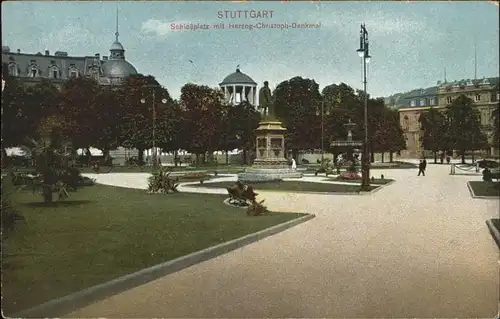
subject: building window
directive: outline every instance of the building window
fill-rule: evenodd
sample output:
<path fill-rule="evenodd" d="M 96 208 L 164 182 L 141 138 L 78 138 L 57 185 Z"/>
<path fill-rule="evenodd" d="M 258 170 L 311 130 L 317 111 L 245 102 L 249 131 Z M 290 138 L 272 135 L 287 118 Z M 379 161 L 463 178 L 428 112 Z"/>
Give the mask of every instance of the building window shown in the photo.
<path fill-rule="evenodd" d="M 429 105 L 435 105 L 436 103 L 435 102 L 435 98 L 433 97 L 432 96 L 429 100 Z"/>
<path fill-rule="evenodd" d="M 479 102 L 481 98 L 480 94 L 476 94 L 475 97 L 475 102 Z"/>
<path fill-rule="evenodd" d="M 425 106 L 425 99 L 421 99 L 420 102 L 420 106 Z"/>
<path fill-rule="evenodd" d="M 416 101 L 415 100 L 411 100 L 410 105 L 411 106 L 413 107 L 416 106 Z"/>
<path fill-rule="evenodd" d="M 32 68 L 31 71 L 31 77 L 35 78 L 37 74 L 37 70 L 34 68 Z"/>
<path fill-rule="evenodd" d="M 449 95 L 446 99 L 446 100 L 449 105 L 452 101 L 452 97 L 450 96 Z"/>
<path fill-rule="evenodd" d="M 76 78 L 77 76 L 77 71 L 74 71 L 74 70 L 70 72 L 70 77 L 72 78 Z"/>

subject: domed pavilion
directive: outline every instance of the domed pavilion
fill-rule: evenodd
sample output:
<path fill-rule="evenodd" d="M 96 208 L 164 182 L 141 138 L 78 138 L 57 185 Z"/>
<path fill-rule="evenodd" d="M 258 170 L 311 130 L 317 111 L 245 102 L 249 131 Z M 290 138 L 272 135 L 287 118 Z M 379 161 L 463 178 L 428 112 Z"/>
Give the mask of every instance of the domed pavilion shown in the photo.
<path fill-rule="evenodd" d="M 226 102 L 234 105 L 238 104 L 244 101 L 248 101 L 251 105 L 256 105 L 257 101 L 257 84 L 251 77 L 246 74 L 241 72 L 238 67 L 235 72 L 225 77 L 223 81 L 219 85 L 222 90 L 223 90 L 225 99 Z"/>

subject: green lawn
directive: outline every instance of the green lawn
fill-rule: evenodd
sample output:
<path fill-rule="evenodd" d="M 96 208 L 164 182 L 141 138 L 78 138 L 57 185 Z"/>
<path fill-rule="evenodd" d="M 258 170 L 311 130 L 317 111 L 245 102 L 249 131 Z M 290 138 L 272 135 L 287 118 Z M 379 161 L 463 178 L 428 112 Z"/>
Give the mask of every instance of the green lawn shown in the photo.
<path fill-rule="evenodd" d="M 474 181 L 469 181 L 470 185 L 473 190 L 475 195 L 478 196 L 484 196 L 499 197 L 500 195 L 500 190 L 498 182 L 494 182 Z"/>
<path fill-rule="evenodd" d="M 491 220 L 496 229 L 500 232 L 500 219 L 493 219 Z"/>
<path fill-rule="evenodd" d="M 334 184 L 320 183 L 296 181 L 282 181 L 280 182 L 268 182 L 250 183 L 256 192 L 260 190 L 272 191 L 295 192 L 327 192 L 332 193 L 345 192 L 352 193 L 359 192 L 360 185 L 350 185 Z M 186 187 L 196 187 L 219 188 L 226 188 L 234 185 L 234 182 L 216 182 L 212 183 L 208 183 L 192 185 L 186 185 Z M 370 191 L 376 188 L 379 186 L 371 186 Z"/>
<path fill-rule="evenodd" d="M 395 181 L 392 179 L 377 179 L 371 180 L 370 178 L 370 184 L 375 185 L 384 185 L 389 183 L 390 182 Z M 340 182 L 343 182 L 357 184 L 361 184 L 361 180 L 348 180 L 339 178 L 335 177 L 337 178 L 326 179 L 328 180 Z"/>
<path fill-rule="evenodd" d="M 2 287 L 3 309 L 7 315 L 121 276 L 230 240 L 258 231 L 303 215 L 294 213 L 271 213 L 258 217 L 247 217 L 245 210 L 225 205 L 222 201 L 228 196 L 218 195 L 179 193 L 174 194 L 150 195 L 144 191 L 100 185 L 80 189 L 67 200 L 48 207 L 40 204 L 40 197 L 29 192 L 18 192 L 13 198 L 17 208 L 26 219 L 26 225 L 19 224 L 17 229 L 3 243 L 3 283 Z"/>
<path fill-rule="evenodd" d="M 244 171 L 245 167 L 241 166 L 230 166 L 221 165 L 217 166 L 210 166 L 188 167 L 168 167 L 173 171 L 188 171 L 205 170 L 209 173 L 215 173 L 213 172 L 223 173 L 236 173 Z M 111 169 L 110 173 L 129 173 L 146 172 L 152 172 L 153 170 L 152 166 L 142 166 L 144 167 L 136 166 L 115 166 Z M 81 168 L 82 173 L 94 173 L 94 170 L 90 167 Z M 107 172 L 109 169 L 109 167 L 102 167 L 100 172 Z"/>

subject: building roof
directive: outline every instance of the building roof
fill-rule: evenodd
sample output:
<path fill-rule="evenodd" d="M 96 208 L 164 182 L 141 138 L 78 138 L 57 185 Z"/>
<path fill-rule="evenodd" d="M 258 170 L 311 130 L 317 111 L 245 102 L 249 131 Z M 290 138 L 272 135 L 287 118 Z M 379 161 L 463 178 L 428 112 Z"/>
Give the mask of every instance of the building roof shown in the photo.
<path fill-rule="evenodd" d="M 138 73 L 134 66 L 125 60 L 117 59 L 102 61 L 103 76 L 113 78 L 124 78 L 130 75 L 134 75 Z"/>
<path fill-rule="evenodd" d="M 111 46 L 110 49 L 110 51 L 125 51 L 123 45 L 118 41 L 114 41 Z"/>
<path fill-rule="evenodd" d="M 235 72 L 227 76 L 219 85 L 241 84 L 248 84 L 257 85 L 257 84 L 252 78 L 245 74 L 241 72 L 239 68 Z"/>

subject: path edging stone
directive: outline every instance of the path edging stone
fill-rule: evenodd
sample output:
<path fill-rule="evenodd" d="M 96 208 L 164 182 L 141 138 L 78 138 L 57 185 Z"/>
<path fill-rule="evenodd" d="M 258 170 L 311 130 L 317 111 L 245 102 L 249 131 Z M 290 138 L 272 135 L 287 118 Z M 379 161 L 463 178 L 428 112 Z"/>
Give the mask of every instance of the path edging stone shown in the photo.
<path fill-rule="evenodd" d="M 12 315 L 11 318 L 24 318 L 31 317 L 48 318 L 60 317 L 96 302 L 147 283 L 162 277 L 227 253 L 283 231 L 316 217 L 313 213 L 303 216 L 239 238 L 204 249 L 179 258 L 144 269 L 101 284 L 96 285 L 72 294 L 46 302 L 42 304 L 26 310 L 21 311 Z"/>
<path fill-rule="evenodd" d="M 490 233 L 495 241 L 499 249 L 500 249 L 500 233 L 497 228 L 493 225 L 492 219 L 490 219 L 486 221 L 486 223 L 489 229 Z"/>

